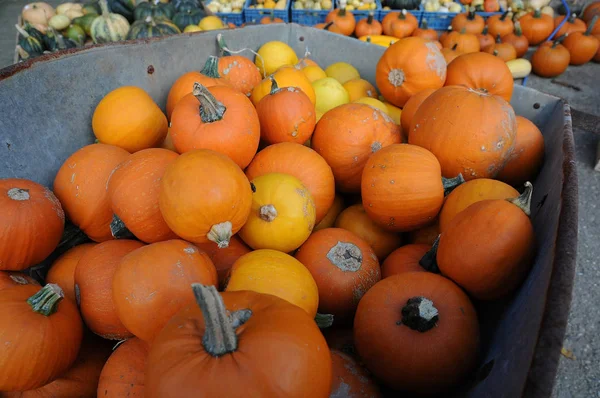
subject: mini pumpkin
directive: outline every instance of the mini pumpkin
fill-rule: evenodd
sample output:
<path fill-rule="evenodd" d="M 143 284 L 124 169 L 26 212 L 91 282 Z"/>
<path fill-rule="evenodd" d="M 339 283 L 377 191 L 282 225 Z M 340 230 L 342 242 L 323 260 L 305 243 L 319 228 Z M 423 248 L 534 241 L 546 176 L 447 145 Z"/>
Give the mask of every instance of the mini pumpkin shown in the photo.
<path fill-rule="evenodd" d="M 352 12 L 347 12 L 345 8 L 340 9 L 335 9 L 329 12 L 326 17 L 325 23 L 333 22 L 340 31 L 340 33 L 346 36 L 350 36 L 354 32 L 356 25 L 356 20 Z"/>
<path fill-rule="evenodd" d="M 374 98 L 378 97 L 376 88 L 368 81 L 363 79 L 358 78 L 350 80 L 343 84 L 344 89 L 348 92 L 349 98 L 349 102 L 353 102 L 361 98 L 367 97 Z"/>
<path fill-rule="evenodd" d="M 438 32 L 435 30 L 428 27 L 427 19 L 426 21 L 424 18 L 421 22 L 421 27 L 414 30 L 412 34 L 412 36 L 420 37 L 426 40 L 435 41 L 439 40 L 438 39 Z"/>
<path fill-rule="evenodd" d="M 360 398 L 377 398 L 382 397 L 379 387 L 368 372 L 362 366 L 359 362 L 341 351 L 335 350 L 331 350 L 332 364 L 332 391 L 330 396 L 335 397 Z"/>
<path fill-rule="evenodd" d="M 409 130 L 411 121 L 418 108 L 426 98 L 434 92 L 435 92 L 435 89 L 426 89 L 412 95 L 404 106 L 402 110 L 401 117 L 401 124 L 402 130 L 405 135 L 408 135 Z"/>
<path fill-rule="evenodd" d="M 457 15 L 452 19 L 451 24 L 452 29 L 457 32 L 461 32 L 464 28 L 464 33 L 474 34 L 475 35 L 480 33 L 484 30 L 485 22 L 482 16 L 478 14 L 476 14 L 474 8 L 470 8 L 466 13 L 461 13 Z"/>
<path fill-rule="evenodd" d="M 529 42 L 526 36 L 524 36 L 522 31 L 521 26 L 519 21 L 515 22 L 515 27 L 514 31 L 506 35 L 502 36 L 502 42 L 512 44 L 516 50 L 516 54 L 517 58 L 521 58 L 527 53 L 529 46 Z"/>
<path fill-rule="evenodd" d="M 566 47 L 561 44 L 566 38 L 566 36 L 562 36 L 554 41 L 547 41 L 540 45 L 533 54 L 531 59 L 532 69 L 535 74 L 542 77 L 555 77 L 565 72 L 570 62 L 570 54 Z"/>
<path fill-rule="evenodd" d="M 456 31 L 450 32 L 447 36 L 440 40 L 444 48 L 451 48 L 458 51 L 462 53 L 475 53 L 480 51 L 480 45 L 479 40 L 476 34 L 471 33 L 467 33 L 464 28 L 460 31 Z"/>
<path fill-rule="evenodd" d="M 575 13 L 572 13 L 567 19 L 560 29 L 556 32 L 555 37 L 559 37 L 565 34 L 571 34 L 577 32 L 586 32 L 586 24 L 583 20 L 579 19 Z M 565 20 L 565 16 L 559 15 L 554 18 L 554 29 L 557 29 L 560 24 Z"/>
<path fill-rule="evenodd" d="M 382 27 L 381 23 L 374 18 L 374 12 L 370 12 L 368 17 L 357 22 L 355 29 L 355 36 L 359 37 L 367 35 L 382 35 Z"/>
<path fill-rule="evenodd" d="M 401 247 L 393 251 L 385 260 L 382 264 L 381 269 L 382 279 L 390 277 L 394 275 L 409 272 L 427 272 L 419 263 L 425 254 L 431 249 L 431 245 L 427 244 L 416 244 L 409 244 Z"/>
<path fill-rule="evenodd" d="M 477 35 L 480 45 L 480 49 L 483 51 L 489 46 L 494 44 L 495 40 L 493 36 L 489 33 L 489 29 L 487 24 L 481 33 Z"/>
<path fill-rule="evenodd" d="M 554 22 L 551 16 L 541 12 L 539 9 L 522 16 L 519 20 L 523 34 L 527 39 L 531 46 L 535 46 L 541 43 L 548 38 L 554 29 Z"/>
<path fill-rule="evenodd" d="M 75 291 L 75 272 L 78 262 L 85 253 L 96 245 L 95 243 L 85 243 L 74 247 L 63 254 L 53 262 L 46 276 L 46 282 L 59 285 L 62 289 L 65 297 L 75 303 L 77 303 Z"/>
<path fill-rule="evenodd" d="M 488 30 L 492 37 L 497 37 L 498 35 L 502 37 L 513 32 L 514 28 L 514 24 L 512 20 L 508 16 L 510 11 L 506 9 L 505 13 L 493 15 L 488 18 L 486 22 L 488 27 Z"/>
<path fill-rule="evenodd" d="M 271 76 L 277 81 L 279 87 L 283 88 L 288 87 L 296 87 L 303 91 L 309 98 L 313 104 L 316 104 L 316 98 L 315 91 L 310 81 L 302 71 L 293 66 L 288 66 L 277 69 Z M 270 78 L 267 77 L 258 84 L 253 89 L 251 97 L 252 102 L 256 107 L 261 99 L 270 93 L 272 84 Z"/>
<path fill-rule="evenodd" d="M 230 52 L 225 42 L 222 34 L 217 34 L 217 40 L 220 50 L 223 55 L 218 61 L 218 73 L 220 77 L 231 85 L 231 86 L 249 97 L 254 87 L 260 83 L 263 78 L 258 67 L 249 59 L 243 56 L 234 54 Z"/>
<path fill-rule="evenodd" d="M 496 41 L 493 45 L 486 48 L 485 52 L 493 55 L 505 62 L 516 59 L 517 57 L 517 53 L 515 47 L 511 43 L 503 42 L 498 34 Z"/>
<path fill-rule="evenodd" d="M 570 52 L 570 65 L 582 65 L 592 60 L 596 54 L 600 46 L 600 40 L 591 34 L 594 27 L 597 23 L 599 16 L 593 18 L 585 32 L 576 31 L 570 32 L 567 38 L 563 42 L 564 47 Z"/>
<path fill-rule="evenodd" d="M 418 21 L 415 16 L 407 12 L 406 10 L 402 10 L 398 15 L 398 17 L 392 20 L 390 28 L 391 28 L 391 36 L 399 38 L 403 38 L 411 36 L 413 32 L 417 29 L 418 25 Z"/>
<path fill-rule="evenodd" d="M 463 54 L 463 52 L 458 50 L 457 51 L 458 43 L 454 44 L 452 48 L 442 48 L 441 52 L 444 57 L 445 60 L 448 65 L 455 59 L 459 56 Z"/>
<path fill-rule="evenodd" d="M 101 372 L 98 385 L 97 393 L 97 397 L 118 398 L 126 396 L 133 397 L 143 397 L 145 390 L 145 371 L 149 347 L 145 342 L 137 338 L 133 337 L 118 345 L 106 362 Z"/>

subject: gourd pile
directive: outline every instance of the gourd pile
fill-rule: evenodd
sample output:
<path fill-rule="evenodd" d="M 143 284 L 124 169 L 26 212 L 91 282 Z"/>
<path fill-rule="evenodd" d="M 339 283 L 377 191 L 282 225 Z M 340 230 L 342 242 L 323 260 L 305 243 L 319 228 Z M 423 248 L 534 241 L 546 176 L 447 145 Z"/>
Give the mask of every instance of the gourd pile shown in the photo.
<path fill-rule="evenodd" d="M 475 302 L 509 298 L 526 278 L 534 258 L 534 235 L 530 214 L 533 181 L 543 162 L 544 140 L 534 123 L 516 114 L 510 104 L 514 81 L 505 62 L 489 53 L 476 52 L 458 55 L 448 66 L 438 46 L 420 37 L 405 37 L 388 48 L 376 64 L 376 88 L 346 62 L 324 65 L 298 56 L 285 42 L 264 42 L 253 61 L 240 55 L 215 56 L 176 79 L 168 93 L 165 113 L 141 87 L 124 86 L 107 93 L 97 105 L 90 123 L 97 142 L 77 150 L 60 166 L 51 189 L 20 178 L 0 180 L 0 236 L 0 390 L 3 396 L 19 396 L 21 390 L 41 395 L 117 397 L 280 396 L 293 397 L 380 396 L 384 388 L 423 394 L 449 392 L 471 375 L 477 364 L 480 334 Z M 21 271 L 46 261 L 52 262 L 42 287 Z M 120 342 L 112 353 L 104 341 Z M 47 259 L 55 249 L 63 254 L 53 261 Z M 227 49 L 222 36 L 217 43 Z"/>

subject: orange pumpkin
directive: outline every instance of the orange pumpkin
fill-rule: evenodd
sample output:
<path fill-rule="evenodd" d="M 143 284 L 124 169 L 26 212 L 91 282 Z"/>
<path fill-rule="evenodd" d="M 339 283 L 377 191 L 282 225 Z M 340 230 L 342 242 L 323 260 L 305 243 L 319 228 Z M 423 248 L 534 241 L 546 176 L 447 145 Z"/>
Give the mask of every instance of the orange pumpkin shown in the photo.
<path fill-rule="evenodd" d="M 367 18 L 359 21 L 356 25 L 355 31 L 355 35 L 358 37 L 369 35 L 382 35 L 382 27 L 381 23 L 374 18 L 374 14 L 372 11 Z"/>
<path fill-rule="evenodd" d="M 568 17 L 566 21 L 560 29 L 556 32 L 555 37 L 559 37 L 565 34 L 571 34 L 577 32 L 585 32 L 587 27 L 585 22 L 577 17 L 575 12 Z M 559 15 L 554 18 L 554 29 L 558 28 L 565 18 L 565 16 Z"/>
<path fill-rule="evenodd" d="M 12 287 L 31 284 L 39 286 L 39 283 L 34 279 L 28 275 L 21 272 L 5 271 L 0 271 L 0 290 Z"/>
<path fill-rule="evenodd" d="M 325 113 L 318 123 L 311 141 L 312 148 L 327 161 L 333 172 L 338 189 L 344 192 L 358 192 L 360 188 L 360 182 L 362 171 L 367 160 L 371 154 L 388 145 L 401 142 L 400 128 L 383 112 L 368 105 L 357 103 L 340 105 Z"/>
<path fill-rule="evenodd" d="M 114 304 L 112 284 L 114 275 L 123 257 L 133 251 L 143 246 L 141 242 L 130 240 L 114 240 L 101 243 L 87 250 L 80 259 L 75 270 L 74 278 L 76 299 L 85 322 L 89 329 L 101 337 L 112 340 L 121 340 L 132 336 L 131 332 L 127 330 L 119 318 Z"/>
<path fill-rule="evenodd" d="M 98 397 L 114 398 L 129 397 L 144 397 L 145 387 L 145 371 L 149 347 L 144 341 L 134 337 L 127 340 L 118 346 L 106 362 L 101 372 L 98 385 L 97 394 Z"/>
<path fill-rule="evenodd" d="M 344 322 L 352 319 L 357 306 L 363 295 L 376 283 L 381 279 L 379 263 L 373 249 L 361 238 L 349 231 L 339 228 L 327 228 L 312 234 L 306 242 L 298 249 L 295 256 L 311 273 L 318 287 L 319 293 L 319 313 L 332 314 L 335 322 Z"/>
<path fill-rule="evenodd" d="M 106 187 L 111 174 L 115 167 L 127 159 L 131 154 L 119 147 L 103 144 L 93 144 L 81 148 L 69 157 L 63 164 L 55 177 L 53 191 L 62 204 L 66 214 L 73 224 L 77 226 L 93 241 L 100 242 L 113 239 L 110 228 L 113 215 Z"/>
<path fill-rule="evenodd" d="M 367 214 L 361 203 L 358 203 L 347 208 L 340 213 L 335 222 L 335 227 L 344 229 L 353 233 L 368 243 L 373 250 L 378 259 L 382 261 L 394 250 L 402 244 L 402 240 L 401 236 L 393 232 L 387 231 L 375 223 Z"/>
<path fill-rule="evenodd" d="M 593 17 L 597 15 L 600 16 L 600 2 L 598 1 L 594 1 L 585 7 L 582 18 L 585 22 L 589 24 L 593 18 Z"/>
<path fill-rule="evenodd" d="M 147 342 L 151 343 L 171 317 L 194 298 L 190 286 L 193 282 L 217 286 L 217 275 L 215 267 L 207 254 L 191 244 L 182 240 L 175 239 L 142 247 L 123 257 L 114 274 L 112 284 L 112 296 L 117 314 L 127 329 L 137 337 Z"/>
<path fill-rule="evenodd" d="M 220 57 L 218 63 L 218 75 L 231 86 L 247 96 L 250 96 L 254 87 L 260 83 L 263 78 L 258 68 L 253 61 L 243 56 L 230 53 L 225 42 L 222 34 L 217 34 L 217 40 L 220 51 L 224 56 Z"/>
<path fill-rule="evenodd" d="M 393 389 L 427 395 L 445 392 L 465 378 L 473 369 L 476 364 L 479 345 L 479 328 L 476 311 L 466 294 L 456 285 L 442 276 L 427 272 L 407 272 L 385 278 L 368 291 L 359 303 L 354 322 L 354 341 L 358 354 L 367 368 L 374 376 Z"/>
<path fill-rule="evenodd" d="M 348 31 L 346 27 L 342 28 L 338 27 L 335 22 L 331 21 L 331 22 L 322 23 L 315 25 L 315 28 L 320 29 L 321 29 L 334 33 L 338 34 L 345 35 L 344 31 Z"/>
<path fill-rule="evenodd" d="M 534 53 L 531 59 L 532 69 L 535 74 L 542 77 L 555 77 L 565 72 L 570 62 L 570 52 L 561 44 L 567 36 L 563 36 L 553 41 L 548 41 L 541 44 Z"/>
<path fill-rule="evenodd" d="M 399 38 L 403 38 L 411 36 L 414 31 L 418 28 L 418 21 L 414 15 L 410 14 L 406 10 L 402 10 L 398 15 L 391 23 L 391 36 Z"/>
<path fill-rule="evenodd" d="M 250 181 L 262 175 L 273 173 L 282 173 L 289 174 L 297 178 L 304 184 L 311 194 L 316 208 L 316 222 L 320 222 L 325 216 L 333 203 L 335 195 L 335 184 L 333 172 L 323 157 L 312 149 L 305 146 L 293 143 L 280 143 L 266 147 L 257 154 L 246 170 L 246 175 Z"/>
<path fill-rule="evenodd" d="M 260 24 L 268 24 L 281 23 L 285 23 L 285 21 L 280 18 L 275 17 L 273 11 L 271 14 L 262 18 L 261 17 Z"/>
<path fill-rule="evenodd" d="M 412 120 L 409 136 L 409 143 L 420 146 L 433 152 L 439 161 L 442 169 L 442 176 L 449 178 L 462 174 L 465 180 L 495 177 L 503 167 L 513 149 L 516 132 L 516 118 L 512 106 L 501 97 L 463 86 L 446 86 L 429 96 L 421 105 Z M 475 109 L 486 109 L 485 113 L 471 113 L 465 123 L 464 111 Z"/>
<path fill-rule="evenodd" d="M 405 135 L 408 135 L 409 130 L 411 121 L 418 108 L 426 98 L 434 92 L 435 92 L 435 89 L 426 89 L 412 95 L 404 106 L 402 110 L 401 117 L 401 124 L 402 130 Z"/>
<path fill-rule="evenodd" d="M 551 16 L 541 12 L 539 9 L 522 16 L 519 20 L 523 34 L 527 38 L 530 45 L 535 46 L 541 43 L 548 38 L 554 29 L 554 22 Z"/>
<path fill-rule="evenodd" d="M 118 236 L 123 225 L 140 240 L 147 243 L 151 243 L 176 238 L 175 234 L 170 230 L 158 208 L 158 201 L 161 179 L 168 165 L 172 163 L 179 156 L 175 153 L 161 148 L 153 148 L 140 151 L 132 155 L 124 162 L 117 166 L 109 180 L 107 187 L 112 209 L 115 215 L 110 227 L 113 236 Z"/>
<path fill-rule="evenodd" d="M 46 276 L 46 282 L 59 285 L 62 289 L 65 297 L 75 303 L 76 303 L 75 284 L 74 280 L 76 267 L 80 259 L 85 253 L 96 245 L 95 243 L 86 243 L 74 247 L 63 254 L 57 259 L 53 263 Z"/>
<path fill-rule="evenodd" d="M 517 132 L 514 149 L 502 171 L 498 174 L 497 178 L 505 182 L 514 186 L 520 186 L 526 182 L 534 179 L 538 172 L 542 164 L 544 155 L 544 139 L 539 129 L 529 120 L 521 116 L 517 116 Z"/>
<path fill-rule="evenodd" d="M 431 245 L 425 244 L 408 244 L 397 249 L 388 256 L 382 264 L 381 269 L 382 279 L 398 274 L 409 272 L 424 272 L 426 271 L 419 263 L 423 256 L 431 249 Z"/>
<path fill-rule="evenodd" d="M 222 86 L 216 86 L 209 88 L 195 83 L 193 92 L 182 98 L 173 111 L 170 133 L 174 144 L 180 154 L 196 149 L 209 149 L 225 154 L 239 166 L 244 169 L 250 162 L 256 153 L 260 138 L 260 122 L 255 108 L 247 97 L 233 88 Z"/>
<path fill-rule="evenodd" d="M 479 40 L 476 34 L 468 33 L 467 34 L 464 29 L 459 32 L 455 31 L 449 33 L 447 36 L 440 40 L 444 48 L 450 48 L 458 51 L 462 53 L 472 53 L 480 51 L 480 47 Z"/>
<path fill-rule="evenodd" d="M 382 22 L 382 30 L 384 35 L 391 36 L 392 31 L 391 28 L 392 22 L 399 18 L 400 11 L 393 11 L 389 12 L 383 17 Z"/>
<path fill-rule="evenodd" d="M 340 31 L 340 33 L 346 36 L 350 36 L 354 32 L 356 25 L 356 20 L 352 12 L 348 12 L 344 9 L 334 9 L 327 14 L 326 19 L 326 23 L 333 22 Z"/>
<path fill-rule="evenodd" d="M 382 396 L 378 386 L 371 376 L 356 360 L 340 351 L 331 350 L 332 364 L 332 386 L 331 397 L 364 398 L 378 398 Z"/>
<path fill-rule="evenodd" d="M 333 203 L 326 214 L 319 223 L 317 223 L 313 229 L 313 233 L 322 229 L 329 228 L 333 227 L 335 222 L 337 218 L 344 208 L 344 198 L 340 195 L 335 195 Z"/>
<path fill-rule="evenodd" d="M 598 17 L 596 17 L 591 21 L 589 26 L 585 32 L 578 31 L 569 33 L 568 37 L 564 40 L 563 45 L 566 47 L 570 54 L 570 65 L 582 65 L 592 60 L 596 54 L 600 46 L 600 41 L 595 36 L 591 35 L 593 28 L 597 23 Z"/>
<path fill-rule="evenodd" d="M 0 179 L 0 206 L 2 213 L 0 220 L 0 270 L 22 270 L 40 262 L 50 255 L 60 242 L 65 224 L 65 215 L 60 203 L 56 197 L 49 189 L 28 179 Z"/>
<path fill-rule="evenodd" d="M 162 215 L 171 229 L 182 238 L 195 243 L 216 242 L 220 248 L 228 247 L 230 237 L 239 231 L 246 221 L 250 212 L 252 199 L 252 191 L 248 180 L 240 168 L 230 159 L 224 155 L 207 149 L 199 149 L 181 155 L 167 167 L 162 179 L 159 197 L 159 204 Z"/>
<path fill-rule="evenodd" d="M 378 95 L 377 90 L 371 83 L 366 80 L 358 78 L 359 79 L 353 79 L 348 81 L 343 84 L 344 89 L 348 92 L 350 102 L 354 102 L 361 98 L 368 97 L 377 99 Z"/>
<path fill-rule="evenodd" d="M 446 63 L 440 51 L 435 44 L 418 37 L 412 37 L 400 40 L 385 50 L 376 67 L 376 83 L 383 97 L 390 103 L 399 107 L 403 107 L 408 99 L 413 95 L 427 88 L 436 89 L 442 87 L 446 78 Z"/>
<path fill-rule="evenodd" d="M 279 87 L 296 87 L 303 91 L 309 98 L 313 104 L 316 104 L 316 97 L 315 92 L 310 81 L 302 71 L 294 66 L 286 66 L 278 69 L 272 76 L 277 82 Z M 270 93 L 271 89 L 271 81 L 268 76 L 257 85 L 253 89 L 251 97 L 252 102 L 256 107 L 261 99 Z"/>
<path fill-rule="evenodd" d="M 218 283 L 221 288 L 225 287 L 227 277 L 231 268 L 237 259 L 246 254 L 252 251 L 239 237 L 238 235 L 234 235 L 230 240 L 228 248 L 219 248 L 217 244 L 213 242 L 202 243 L 195 245 L 207 254 L 213 263 L 216 269 L 218 277 Z"/>
<path fill-rule="evenodd" d="M 523 33 L 519 21 L 515 22 L 515 31 L 503 36 L 502 37 L 502 42 L 512 44 L 516 51 L 517 58 L 521 58 L 527 53 L 529 46 L 529 42 L 527 38 Z"/>
<path fill-rule="evenodd" d="M 426 226 L 409 232 L 409 242 L 415 244 L 424 244 L 433 245 L 440 233 L 439 223 L 439 219 L 436 217 L 435 221 Z"/>
<path fill-rule="evenodd" d="M 517 53 L 515 47 L 510 43 L 503 42 L 498 34 L 495 44 L 486 48 L 485 52 L 493 55 L 505 62 L 516 59 L 517 57 Z"/>
<path fill-rule="evenodd" d="M 413 31 L 412 36 L 420 37 L 426 40 L 433 41 L 437 41 L 438 39 L 438 34 L 436 30 L 428 28 L 427 20 L 423 19 L 421 23 L 421 27 L 416 29 Z"/>
<path fill-rule="evenodd" d="M 514 28 L 514 24 L 511 18 L 507 17 L 510 11 L 507 10 L 503 13 L 490 16 L 487 20 L 488 31 L 494 38 L 498 36 L 502 37 L 513 32 Z"/>
<path fill-rule="evenodd" d="M 465 54 L 461 51 L 457 50 L 458 44 L 454 44 L 452 48 L 442 48 L 441 52 L 448 66 L 454 59 L 455 59 L 459 56 L 463 54 Z"/>
<path fill-rule="evenodd" d="M 480 48 L 483 52 L 489 46 L 494 44 L 495 40 L 493 36 L 489 33 L 489 29 L 487 25 L 486 25 L 481 33 L 477 34 L 477 37 L 479 41 L 480 45 Z"/>
<path fill-rule="evenodd" d="M 465 31 L 463 32 L 475 35 L 480 33 L 484 30 L 485 22 L 482 16 L 475 13 L 474 8 L 472 8 L 468 11 L 457 15 L 452 19 L 451 24 L 452 29 L 457 32 Z"/>

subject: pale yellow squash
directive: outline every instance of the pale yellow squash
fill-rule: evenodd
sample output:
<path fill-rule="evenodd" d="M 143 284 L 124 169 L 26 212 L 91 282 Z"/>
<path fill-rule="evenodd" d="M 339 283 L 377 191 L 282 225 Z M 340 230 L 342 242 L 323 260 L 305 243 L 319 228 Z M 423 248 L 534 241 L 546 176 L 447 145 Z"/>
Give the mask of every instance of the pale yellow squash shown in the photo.
<path fill-rule="evenodd" d="M 255 64 L 259 69 L 263 77 L 270 75 L 283 66 L 294 65 L 298 62 L 298 57 L 292 48 L 286 43 L 279 41 L 272 41 L 264 44 L 260 47 L 255 58 Z"/>
<path fill-rule="evenodd" d="M 343 84 L 351 80 L 360 78 L 360 75 L 357 69 L 353 66 L 347 63 L 343 62 L 338 62 L 326 67 L 325 71 L 328 77 L 331 77 Z"/>
<path fill-rule="evenodd" d="M 341 84 L 336 79 L 329 77 L 315 81 L 311 84 L 315 92 L 316 98 L 316 103 L 317 121 L 328 111 L 336 107 L 350 102 L 348 93 Z"/>

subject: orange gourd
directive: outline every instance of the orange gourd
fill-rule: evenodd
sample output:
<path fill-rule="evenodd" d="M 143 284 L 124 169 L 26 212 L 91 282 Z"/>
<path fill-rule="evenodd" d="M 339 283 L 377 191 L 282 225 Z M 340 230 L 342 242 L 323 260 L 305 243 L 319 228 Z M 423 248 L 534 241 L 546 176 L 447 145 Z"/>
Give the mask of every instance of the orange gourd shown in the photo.
<path fill-rule="evenodd" d="M 348 92 L 350 102 L 353 102 L 359 99 L 364 97 L 368 97 L 377 99 L 378 95 L 377 90 L 371 83 L 366 80 L 358 78 L 359 79 L 353 79 L 348 81 L 343 84 L 344 89 Z"/>
<path fill-rule="evenodd" d="M 253 88 L 261 82 L 262 78 L 259 70 L 253 62 L 247 58 L 239 55 L 228 55 L 219 58 L 218 69 L 219 75 L 232 87 L 249 97 L 251 95 Z"/>
<path fill-rule="evenodd" d="M 369 35 L 382 35 L 382 26 L 380 22 L 375 19 L 372 11 L 368 17 L 357 22 L 355 30 L 355 35 L 358 37 Z"/>
<path fill-rule="evenodd" d="M 446 78 L 446 63 L 440 51 L 435 44 L 418 37 L 412 37 L 400 40 L 385 50 L 376 67 L 376 84 L 384 98 L 390 103 L 399 107 L 403 107 L 409 98 L 420 91 L 430 88 L 435 89 L 442 87 Z"/>
<path fill-rule="evenodd" d="M 598 17 L 594 17 L 585 32 L 576 31 L 574 32 L 570 32 L 567 38 L 563 42 L 564 47 L 570 52 L 570 65 L 582 65 L 592 60 L 596 54 L 600 46 L 600 41 L 594 36 L 590 34 L 597 23 Z"/>
<path fill-rule="evenodd" d="M 334 21 L 330 21 L 332 22 L 320 23 L 315 25 L 314 27 L 318 29 L 322 29 L 333 33 L 344 35 L 347 28 L 342 28 L 338 27 Z"/>
<path fill-rule="evenodd" d="M 427 272 L 419 263 L 425 254 L 431 249 L 431 245 L 425 244 L 408 244 L 397 249 L 388 256 L 382 264 L 381 269 L 382 279 L 390 277 L 394 275 L 409 272 Z"/>
<path fill-rule="evenodd" d="M 98 397 L 114 398 L 129 397 L 144 397 L 145 387 L 145 371 L 149 347 L 146 342 L 134 337 L 125 341 L 117 347 L 111 355 L 102 369 L 99 380 L 97 392 Z"/>
<path fill-rule="evenodd" d="M 486 25 L 481 33 L 477 34 L 477 37 L 479 41 L 480 45 L 480 50 L 485 51 L 488 46 L 493 45 L 495 41 L 494 36 L 492 36 L 489 32 L 488 34 L 489 30 L 488 25 Z"/>
<path fill-rule="evenodd" d="M 554 22 L 551 16 L 541 12 L 539 9 L 522 16 L 519 20 L 523 34 L 527 39 L 531 46 L 535 46 L 541 43 L 548 38 L 554 29 Z"/>
<path fill-rule="evenodd" d="M 159 200 L 160 210 L 167 224 L 181 238 L 195 243 L 216 242 L 221 248 L 228 247 L 230 237 L 239 231 L 246 221 L 251 208 L 252 194 L 250 183 L 240 168 L 230 159 L 224 155 L 207 149 L 199 149 L 181 155 L 167 167 L 162 179 Z"/>
<path fill-rule="evenodd" d="M 506 35 L 502 36 L 502 42 L 512 44 L 516 51 L 517 58 L 521 58 L 527 53 L 529 46 L 529 42 L 526 36 L 524 36 L 519 21 L 515 22 L 515 27 L 514 31 Z"/>
<path fill-rule="evenodd" d="M 451 48 L 458 51 L 462 53 L 475 53 L 480 51 L 480 46 L 478 37 L 472 33 L 467 33 L 464 28 L 463 30 L 450 32 L 447 36 L 440 40 L 444 48 Z"/>
<path fill-rule="evenodd" d="M 9 179 L 0 179 L 0 206 L 2 213 L 0 220 L 0 270 L 11 270 L 18 271 L 40 262 L 50 255 L 60 242 L 65 224 L 65 215 L 61 204 L 53 193 L 48 189 L 39 184 L 29 180 L 8 178 Z"/>
<path fill-rule="evenodd" d="M 370 374 L 353 358 L 340 351 L 335 350 L 331 350 L 332 364 L 332 388 L 331 397 L 362 398 L 376 398 L 383 397 L 376 382 L 372 378 Z"/>
<path fill-rule="evenodd" d="M 222 288 L 224 288 L 226 283 L 226 279 L 231 268 L 237 259 L 246 254 L 252 251 L 239 237 L 237 234 L 231 237 L 228 247 L 224 248 L 219 248 L 217 244 L 213 242 L 201 243 L 196 245 L 199 249 L 205 252 L 209 257 L 213 263 L 216 269 L 218 277 L 218 285 Z"/>
<path fill-rule="evenodd" d="M 547 41 L 540 45 L 534 53 L 531 59 L 532 70 L 536 75 L 549 78 L 551 77 L 555 77 L 565 72 L 570 62 L 570 54 L 566 47 L 561 44 L 567 36 L 563 36 L 553 41 Z"/>
<path fill-rule="evenodd" d="M 514 28 L 514 24 L 511 18 L 507 17 L 510 11 L 508 9 L 503 13 L 490 16 L 487 20 L 488 31 L 495 39 L 498 35 L 502 37 L 513 32 Z"/>
<path fill-rule="evenodd" d="M 391 28 L 391 36 L 399 38 L 403 38 L 411 36 L 414 31 L 418 28 L 418 21 L 414 15 L 410 14 L 406 10 L 402 10 L 398 15 L 398 17 L 392 20 L 390 28 Z"/>
<path fill-rule="evenodd" d="M 420 37 L 426 40 L 435 41 L 439 40 L 438 39 L 438 34 L 436 30 L 428 28 L 427 20 L 424 19 L 421 23 L 421 27 L 417 28 L 413 31 L 412 36 Z"/>
<path fill-rule="evenodd" d="M 334 201 L 329 210 L 322 219 L 319 223 L 317 223 L 313 229 L 313 233 L 322 229 L 329 228 L 333 227 L 335 222 L 337 218 L 344 208 L 344 198 L 340 195 L 335 195 Z"/>
<path fill-rule="evenodd" d="M 350 36 L 354 32 L 356 25 L 356 20 L 352 12 L 348 12 L 344 9 L 334 9 L 327 14 L 325 23 L 333 22 L 336 27 L 340 30 L 340 33 L 346 36 Z"/>
<path fill-rule="evenodd" d="M 338 189 L 344 192 L 358 192 L 360 188 L 360 182 L 362 171 L 367 160 L 371 154 L 388 145 L 401 142 L 400 128 L 384 113 L 367 105 L 358 103 L 340 105 L 325 113 L 318 123 L 311 141 L 312 148 L 327 161 L 332 170 Z"/>
<path fill-rule="evenodd" d="M 586 32 L 586 23 L 582 20 L 576 17 L 575 12 L 568 17 L 566 21 L 560 29 L 556 32 L 555 37 L 559 37 L 565 34 L 571 34 L 577 32 Z M 561 15 L 554 18 L 554 29 L 558 28 L 558 27 L 566 17 Z"/>
<path fill-rule="evenodd" d="M 96 245 L 95 243 L 86 243 L 74 247 L 63 254 L 57 259 L 53 263 L 46 276 L 46 283 L 53 283 L 58 285 L 61 287 L 66 298 L 76 303 L 75 284 L 74 280 L 75 274 L 75 270 L 80 259 L 85 253 Z"/>
<path fill-rule="evenodd" d="M 309 98 L 313 104 L 316 104 L 316 97 L 315 92 L 310 81 L 302 71 L 294 66 L 285 66 L 278 69 L 272 76 L 277 82 L 279 87 L 283 88 L 288 87 L 296 87 L 303 91 Z M 254 87 L 251 97 L 252 102 L 256 107 L 261 99 L 270 93 L 271 89 L 271 81 L 269 77 L 267 77 Z"/>
<path fill-rule="evenodd" d="M 515 47 L 510 43 L 503 42 L 498 34 L 495 44 L 486 48 L 485 52 L 493 55 L 505 62 L 516 59 L 517 57 L 517 53 Z"/>
<path fill-rule="evenodd" d="M 461 32 L 464 28 L 464 33 L 476 35 L 482 32 L 485 26 L 485 22 L 482 16 L 475 13 L 474 8 L 470 8 L 467 12 L 458 14 L 452 19 L 451 24 L 452 29 L 457 32 Z"/>
<path fill-rule="evenodd" d="M 69 157 L 63 164 L 55 177 L 53 191 L 60 201 L 68 218 L 91 239 L 97 242 L 101 242 L 113 239 L 110 228 L 113 215 L 106 187 L 111 174 L 115 167 L 127 159 L 131 154 L 119 147 L 103 144 L 93 144 L 81 148 Z"/>
<path fill-rule="evenodd" d="M 405 135 L 408 135 L 409 130 L 411 121 L 418 108 L 426 98 L 434 92 L 435 92 L 435 89 L 426 89 L 412 95 L 404 106 L 402 110 L 401 117 L 401 124 L 402 130 Z"/>
<path fill-rule="evenodd" d="M 39 283 L 34 279 L 25 273 L 12 271 L 0 271 L 0 290 L 17 286 L 26 285 L 30 284 L 39 286 Z"/>

